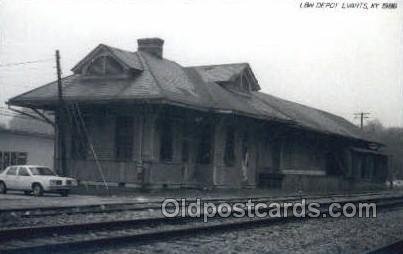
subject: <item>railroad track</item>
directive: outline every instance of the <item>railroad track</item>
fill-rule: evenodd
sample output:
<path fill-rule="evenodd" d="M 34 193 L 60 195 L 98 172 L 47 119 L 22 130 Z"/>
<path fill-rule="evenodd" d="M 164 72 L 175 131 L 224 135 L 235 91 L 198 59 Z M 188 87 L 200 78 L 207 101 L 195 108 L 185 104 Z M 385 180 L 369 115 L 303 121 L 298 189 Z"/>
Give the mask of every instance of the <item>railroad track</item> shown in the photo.
<path fill-rule="evenodd" d="M 67 215 L 97 213 L 112 213 L 122 211 L 142 211 L 152 209 L 160 209 L 162 201 L 148 201 L 144 202 L 131 202 L 119 203 L 99 204 L 93 205 L 71 206 L 49 207 L 17 208 L 19 209 L 0 209 L 0 216 L 6 214 L 13 214 L 18 217 L 27 218 L 50 216 Z M 245 202 L 250 199 L 254 202 L 265 202 L 288 201 L 297 200 L 303 198 L 311 199 L 326 198 L 352 197 L 367 196 L 381 196 L 389 193 L 369 192 L 371 193 L 338 194 L 330 195 L 309 195 L 311 196 L 302 195 L 298 196 L 294 195 L 290 195 L 273 198 L 273 197 L 266 196 L 251 198 L 242 198 L 238 197 L 234 198 L 215 198 L 203 199 L 204 202 L 211 202 L 217 204 L 221 202 L 233 203 L 238 202 Z M 188 202 L 192 202 L 196 199 L 187 199 Z"/>
<path fill-rule="evenodd" d="M 210 233 L 216 231 L 237 230 L 235 229 L 260 226 L 266 226 L 275 223 L 283 223 L 302 218 L 297 218 L 292 215 L 286 217 L 244 218 L 235 218 L 231 217 L 227 218 L 210 218 L 208 223 L 203 223 L 203 215 L 199 218 L 181 217 L 166 218 L 162 217 L 156 218 L 110 221 L 93 223 L 62 225 L 41 227 L 17 228 L 4 230 L 0 230 L 0 253 L 49 253 L 73 251 L 80 251 L 90 248 L 119 244 L 143 244 L 153 241 L 157 241 L 203 233 Z M 337 201 L 342 204 L 364 202 L 375 202 L 377 205 L 377 209 L 390 209 L 403 206 L 403 195 L 397 195 L 386 197 L 367 197 L 364 199 L 358 197 L 345 198 Z M 331 200 L 321 202 L 321 207 L 322 213 L 326 213 Z"/>

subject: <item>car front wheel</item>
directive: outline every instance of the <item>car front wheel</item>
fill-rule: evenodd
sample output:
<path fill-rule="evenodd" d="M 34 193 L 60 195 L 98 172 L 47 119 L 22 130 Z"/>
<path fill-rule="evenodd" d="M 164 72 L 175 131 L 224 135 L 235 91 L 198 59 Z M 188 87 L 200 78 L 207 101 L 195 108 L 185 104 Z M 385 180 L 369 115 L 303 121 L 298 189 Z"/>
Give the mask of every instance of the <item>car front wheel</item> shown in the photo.
<path fill-rule="evenodd" d="M 7 192 L 7 188 L 4 182 L 0 182 L 0 193 L 2 194 L 6 194 Z"/>
<path fill-rule="evenodd" d="M 32 188 L 33 195 L 36 196 L 42 196 L 43 194 L 43 189 L 41 185 L 39 184 L 34 184 Z"/>

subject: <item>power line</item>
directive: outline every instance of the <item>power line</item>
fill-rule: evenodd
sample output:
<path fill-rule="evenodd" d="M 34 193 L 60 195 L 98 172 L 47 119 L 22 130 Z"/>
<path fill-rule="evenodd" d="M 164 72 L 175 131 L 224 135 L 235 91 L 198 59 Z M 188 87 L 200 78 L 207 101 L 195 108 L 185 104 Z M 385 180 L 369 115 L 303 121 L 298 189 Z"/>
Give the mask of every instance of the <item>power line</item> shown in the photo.
<path fill-rule="evenodd" d="M 8 111 L 0 109 L 0 113 L 5 114 L 7 114 L 13 116 L 20 116 L 23 114 L 19 114 L 11 111 Z"/>
<path fill-rule="evenodd" d="M 1 116 L 14 117 L 27 120 L 31 120 L 33 119 L 29 117 L 22 114 L 17 113 L 5 107 L 1 106 L 0 107 L 0 114 Z"/>
<path fill-rule="evenodd" d="M 4 64 L 0 64 L 0 68 L 3 67 L 8 67 L 12 66 L 23 65 L 37 63 L 48 62 L 54 59 L 50 58 L 47 58 L 49 59 L 43 59 L 31 61 L 22 62 L 10 63 Z"/>
<path fill-rule="evenodd" d="M 21 115 L 13 115 L 1 112 L 0 111 L 0 116 L 15 118 L 17 118 L 25 120 L 32 120 L 32 118 L 25 117 Z"/>
<path fill-rule="evenodd" d="M 0 110 L 0 119 L 2 118 L 6 118 L 19 119 L 31 122 L 45 122 L 46 121 L 38 119 L 26 116 L 22 114 L 18 115 L 19 114 L 10 114 L 5 112 L 1 112 Z"/>
<path fill-rule="evenodd" d="M 8 108 L 3 106 L 0 106 L 0 111 L 7 111 L 11 113 L 15 113 L 15 112 Z"/>
<path fill-rule="evenodd" d="M 3 106 L 0 106 L 0 110 L 1 109 L 12 111 L 8 108 Z"/>
<path fill-rule="evenodd" d="M 354 113 L 355 117 L 353 118 L 355 119 L 359 118 L 360 120 L 360 128 L 363 129 L 363 125 L 364 119 L 368 119 L 370 114 L 369 112 L 357 112 L 359 113 Z"/>

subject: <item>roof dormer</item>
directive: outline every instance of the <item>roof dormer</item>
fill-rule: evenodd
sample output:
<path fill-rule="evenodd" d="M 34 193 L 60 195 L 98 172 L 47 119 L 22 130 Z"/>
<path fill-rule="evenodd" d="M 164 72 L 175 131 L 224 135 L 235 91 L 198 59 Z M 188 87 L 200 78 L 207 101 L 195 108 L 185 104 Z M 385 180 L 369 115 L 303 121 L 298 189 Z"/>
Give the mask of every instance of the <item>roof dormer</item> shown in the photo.
<path fill-rule="evenodd" d="M 119 76 L 126 75 L 142 71 L 143 67 L 136 53 L 122 50 L 110 47 L 103 44 L 100 44 L 77 64 L 72 70 L 76 74 L 80 74 L 88 76 Z"/>
<path fill-rule="evenodd" d="M 93 59 L 92 60 L 84 69 L 84 74 L 89 75 L 120 75 L 125 73 L 125 69 L 124 66 L 117 61 L 111 56 L 107 55 L 100 55 Z"/>
<path fill-rule="evenodd" d="M 238 63 L 236 64 L 230 64 L 218 65 L 204 66 L 190 67 L 197 70 L 201 75 L 206 82 L 214 82 L 218 84 L 227 89 L 248 93 L 251 91 L 257 91 L 261 89 L 248 63 Z"/>

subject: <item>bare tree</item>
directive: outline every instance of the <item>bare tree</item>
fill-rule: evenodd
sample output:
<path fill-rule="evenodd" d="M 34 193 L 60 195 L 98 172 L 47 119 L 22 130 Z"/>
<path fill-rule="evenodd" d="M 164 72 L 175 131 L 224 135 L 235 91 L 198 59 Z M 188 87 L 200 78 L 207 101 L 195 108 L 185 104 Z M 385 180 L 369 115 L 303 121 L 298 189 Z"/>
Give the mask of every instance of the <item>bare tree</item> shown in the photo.
<path fill-rule="evenodd" d="M 384 127 L 378 119 L 370 120 L 367 125 L 363 129 L 367 134 L 372 136 L 378 139 L 382 143 L 386 146 L 385 151 L 389 156 L 389 169 L 392 173 L 394 177 L 399 179 L 403 179 L 403 128 L 397 127 Z"/>

